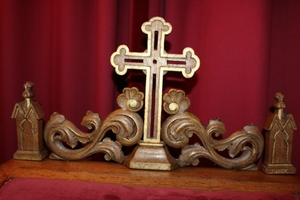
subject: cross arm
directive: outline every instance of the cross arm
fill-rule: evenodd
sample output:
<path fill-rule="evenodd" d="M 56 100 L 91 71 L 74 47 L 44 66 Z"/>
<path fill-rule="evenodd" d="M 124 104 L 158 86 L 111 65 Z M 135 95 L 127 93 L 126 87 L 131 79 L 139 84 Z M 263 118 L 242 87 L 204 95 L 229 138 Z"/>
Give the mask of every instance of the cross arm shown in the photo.
<path fill-rule="evenodd" d="M 143 69 L 143 65 L 144 67 L 148 66 L 145 61 L 146 58 L 149 57 L 148 53 L 144 52 L 145 53 L 131 52 L 130 52 L 128 47 L 125 45 L 120 45 L 117 50 L 117 51 L 112 54 L 110 60 L 111 63 L 115 69 L 117 74 L 122 75 L 126 74 L 128 69 L 136 69 L 140 70 Z"/>
<path fill-rule="evenodd" d="M 181 54 L 165 54 L 161 56 L 164 57 L 167 59 L 167 65 L 166 67 L 162 67 L 162 70 L 167 71 L 177 71 L 182 72 L 183 76 L 186 78 L 191 78 L 198 69 L 199 69 L 200 65 L 200 60 L 197 55 L 195 55 L 193 48 L 187 47 L 183 50 L 183 53 Z"/>

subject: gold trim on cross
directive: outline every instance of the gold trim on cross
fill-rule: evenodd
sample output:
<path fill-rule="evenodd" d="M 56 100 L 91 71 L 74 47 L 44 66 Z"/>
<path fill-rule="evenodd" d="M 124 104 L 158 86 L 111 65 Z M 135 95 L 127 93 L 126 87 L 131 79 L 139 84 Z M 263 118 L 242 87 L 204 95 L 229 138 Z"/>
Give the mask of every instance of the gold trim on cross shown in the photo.
<path fill-rule="evenodd" d="M 164 50 L 165 36 L 172 31 L 172 25 L 160 17 L 155 17 L 144 23 L 141 28 L 144 33 L 148 35 L 147 46 L 147 50 L 144 52 L 130 52 L 128 47 L 125 45 L 120 45 L 117 50 L 117 51 L 112 54 L 110 61 L 113 66 L 117 74 L 122 75 L 126 74 L 128 69 L 141 70 L 146 74 L 145 89 L 145 101 L 144 124 L 144 134 L 143 141 L 151 143 L 160 143 L 161 141 L 160 135 L 161 127 L 162 98 L 163 82 L 163 76 L 169 71 L 181 72 L 185 78 L 191 78 L 200 66 L 200 61 L 197 55 L 195 55 L 194 50 L 188 47 L 185 47 L 182 54 L 169 54 Z M 156 75 L 155 82 L 156 80 L 155 89 L 155 103 L 153 131 L 151 136 L 151 125 L 152 103 L 152 95 L 154 74 Z"/>

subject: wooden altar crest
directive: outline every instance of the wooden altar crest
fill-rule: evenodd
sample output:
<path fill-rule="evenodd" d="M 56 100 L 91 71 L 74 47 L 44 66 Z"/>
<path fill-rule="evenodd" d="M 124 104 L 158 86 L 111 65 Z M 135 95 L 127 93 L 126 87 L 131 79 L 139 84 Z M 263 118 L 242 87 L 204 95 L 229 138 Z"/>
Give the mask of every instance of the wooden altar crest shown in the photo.
<path fill-rule="evenodd" d="M 142 52 L 131 52 L 126 45 L 121 45 L 111 56 L 110 61 L 117 74 L 122 75 L 126 74 L 128 70 L 142 70 L 145 75 L 145 94 L 141 92 L 135 87 L 123 89 L 123 93 L 117 97 L 117 104 L 121 107 L 110 114 L 102 121 L 98 114 L 88 110 L 81 124 L 91 130 L 89 133 L 83 132 L 59 113 L 52 114 L 45 127 L 44 137 L 47 145 L 52 152 L 49 158 L 71 160 L 78 160 L 99 152 L 105 153 L 104 158 L 108 160 L 113 160 L 133 169 L 164 170 L 173 170 L 179 166 L 196 165 L 200 162 L 199 158 L 203 157 L 211 160 L 219 166 L 229 169 L 257 169 L 255 163 L 263 151 L 263 136 L 255 125 L 251 124 L 223 139 L 217 140 L 213 135 L 220 135 L 226 132 L 225 126 L 220 119 L 210 120 L 206 126 L 194 115 L 187 111 L 190 106 L 190 101 L 183 90 L 171 89 L 163 95 L 163 77 L 168 71 L 179 72 L 186 78 L 191 78 L 200 67 L 200 60 L 191 47 L 184 48 L 180 54 L 169 54 L 164 50 L 165 36 L 171 33 L 172 25 L 160 17 L 154 17 L 147 22 L 143 23 L 141 29 L 148 36 L 147 49 Z M 178 158 L 174 158 L 169 152 L 168 147 L 181 149 L 181 153 Z M 122 146 L 133 146 L 136 148 L 128 155 L 123 155 Z M 201 141 L 201 143 L 189 144 L 189 140 L 195 134 Z M 109 130 L 116 134 L 116 140 L 104 136 Z M 227 151 L 230 158 L 222 156 L 218 151 Z M 163 111 L 170 115 L 163 121 L 161 116 Z M 144 108 L 144 117 L 142 118 L 137 112 Z M 79 148 L 75 148 L 79 143 L 86 144 Z"/>

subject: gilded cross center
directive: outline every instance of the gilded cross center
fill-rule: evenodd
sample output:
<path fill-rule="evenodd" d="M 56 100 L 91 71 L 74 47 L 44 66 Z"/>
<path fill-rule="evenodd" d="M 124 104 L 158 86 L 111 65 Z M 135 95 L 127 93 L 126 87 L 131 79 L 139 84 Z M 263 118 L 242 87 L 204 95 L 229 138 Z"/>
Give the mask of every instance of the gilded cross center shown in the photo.
<path fill-rule="evenodd" d="M 182 54 L 167 54 L 164 49 L 165 36 L 171 32 L 172 26 L 162 18 L 158 17 L 154 17 L 149 22 L 145 22 L 142 26 L 142 31 L 148 35 L 147 46 L 147 50 L 144 52 L 130 52 L 128 47 L 126 45 L 122 45 L 111 55 L 111 63 L 115 68 L 116 72 L 120 75 L 125 75 L 128 69 L 141 70 L 146 74 L 145 93 L 144 134 L 143 142 L 160 143 L 161 118 L 162 106 L 163 75 L 167 73 L 167 71 L 174 71 L 181 72 L 185 78 L 191 78 L 200 65 L 200 61 L 191 48 L 185 48 Z M 156 75 L 155 80 L 156 84 L 155 95 L 153 133 L 151 137 L 152 94 L 154 74 Z"/>

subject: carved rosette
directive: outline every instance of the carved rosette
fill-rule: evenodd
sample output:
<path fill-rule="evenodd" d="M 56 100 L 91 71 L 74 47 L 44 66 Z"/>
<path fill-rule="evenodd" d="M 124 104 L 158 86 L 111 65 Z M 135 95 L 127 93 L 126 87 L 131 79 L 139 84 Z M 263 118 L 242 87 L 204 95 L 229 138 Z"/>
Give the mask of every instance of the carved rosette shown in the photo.
<path fill-rule="evenodd" d="M 243 130 L 237 131 L 232 134 L 227 138 L 218 140 L 214 138 L 225 133 L 225 126 L 220 119 L 210 120 L 208 125 L 204 127 L 198 118 L 192 114 L 185 111 L 190 107 L 190 102 L 185 95 L 184 91 L 172 89 L 163 97 L 164 103 L 164 109 L 170 116 L 166 119 L 162 125 L 162 138 L 165 143 L 171 147 L 176 148 L 182 148 L 181 154 L 178 159 L 178 163 L 180 166 L 191 165 L 197 165 L 199 162 L 199 158 L 203 157 L 211 160 L 219 166 L 229 169 L 251 169 L 255 167 L 254 163 L 261 155 L 263 151 L 263 137 L 257 127 L 253 125 L 244 126 Z M 201 142 L 201 144 L 198 143 L 190 145 L 188 143 L 193 134 L 197 135 Z M 225 157 L 216 151 L 223 151 L 227 150 L 229 155 L 228 157 Z"/>
<path fill-rule="evenodd" d="M 62 115 L 57 113 L 52 114 L 52 115 L 45 127 L 45 131 L 44 135 L 46 143 L 52 152 L 53 152 L 50 157 L 53 158 L 69 160 L 78 160 L 100 152 L 105 152 L 105 160 L 113 160 L 117 162 L 122 163 L 124 159 L 124 154 L 122 150 L 122 146 L 130 146 L 135 144 L 142 138 L 142 132 L 143 122 L 140 116 L 136 112 L 142 108 L 144 95 L 135 88 L 125 88 L 122 94 L 118 96 L 117 103 L 121 109 L 115 111 L 108 115 L 106 119 L 102 122 L 98 114 L 88 111 L 83 118 L 81 125 L 87 127 L 91 132 L 87 133 L 83 132 L 79 129 Z M 105 136 L 108 131 L 111 131 L 116 134 L 116 141 L 111 140 L 111 138 Z M 82 147 L 78 147 L 79 143 L 83 144 Z"/>

